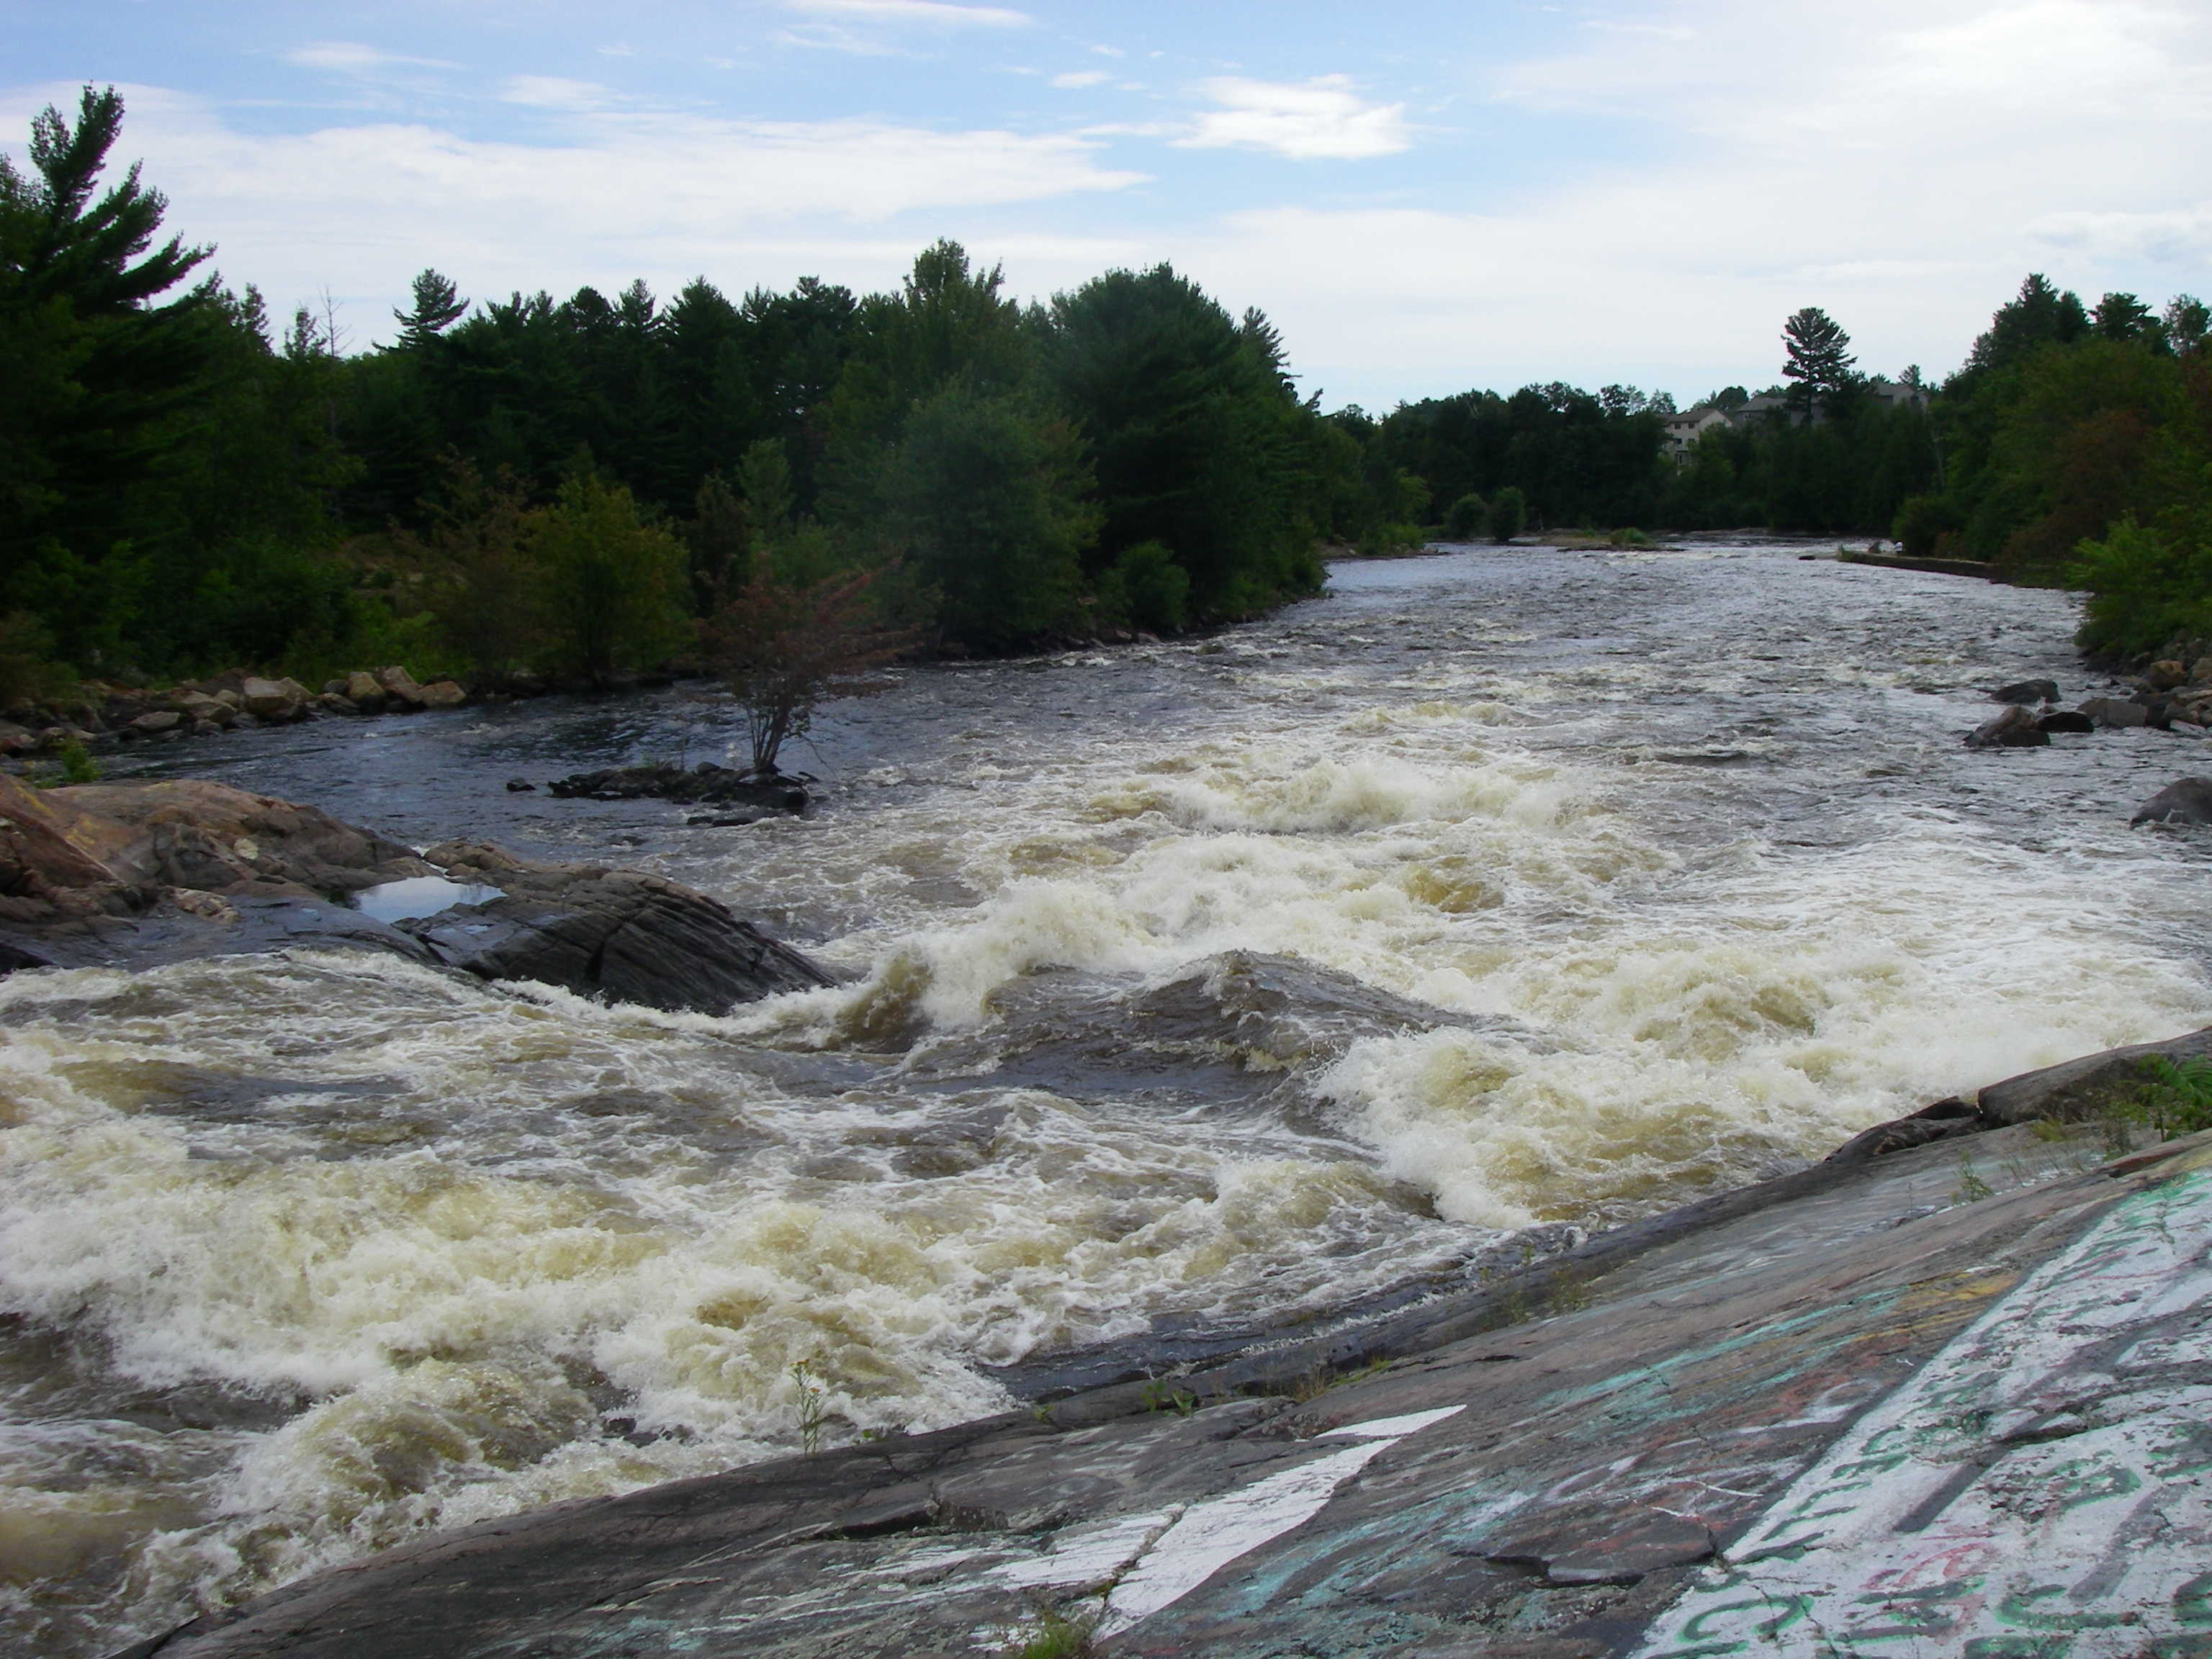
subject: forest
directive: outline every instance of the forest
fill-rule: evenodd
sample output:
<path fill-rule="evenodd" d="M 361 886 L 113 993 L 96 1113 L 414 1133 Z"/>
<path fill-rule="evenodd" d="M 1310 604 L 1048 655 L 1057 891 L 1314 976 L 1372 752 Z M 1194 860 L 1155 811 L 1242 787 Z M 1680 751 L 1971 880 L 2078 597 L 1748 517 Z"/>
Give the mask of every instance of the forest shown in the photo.
<path fill-rule="evenodd" d="M 2147 651 L 2177 632 L 2208 632 L 2206 531 L 2212 526 L 2212 404 L 2204 307 L 2184 295 L 2159 313 L 2124 294 L 2089 307 L 2032 276 L 1946 382 L 1902 403 L 1869 396 L 1840 326 L 1810 307 L 1789 320 L 1781 385 L 1757 400 L 1738 386 L 1707 400 L 1738 416 L 1672 453 L 1668 397 L 1553 384 L 1421 400 L 1377 416 L 1301 398 L 1280 337 L 1260 310 L 1234 313 L 1170 266 L 1115 271 L 1028 306 L 950 240 L 921 251 L 897 292 L 862 295 L 812 279 L 733 297 L 702 276 L 665 299 L 646 288 L 471 297 L 434 269 L 420 273 L 391 343 L 354 351 L 335 312 L 303 307 L 284 323 L 164 222 L 167 203 L 134 166 L 113 170 L 123 102 L 88 86 L 74 115 L 49 108 L 33 125 L 27 170 L 0 159 L 0 353 L 13 382 L 0 411 L 0 705 L 82 676 L 137 684 L 240 665 L 315 680 L 368 662 L 398 661 L 481 684 L 596 681 L 684 658 L 769 611 L 836 617 L 865 605 L 880 638 L 927 653 L 1002 653 L 1060 641 L 1181 629 L 1248 617 L 1319 588 L 1325 556 L 1564 529 L 1765 527 L 1903 540 L 1911 550 L 1989 560 L 2010 578 L 2089 588 L 2088 644 Z"/>

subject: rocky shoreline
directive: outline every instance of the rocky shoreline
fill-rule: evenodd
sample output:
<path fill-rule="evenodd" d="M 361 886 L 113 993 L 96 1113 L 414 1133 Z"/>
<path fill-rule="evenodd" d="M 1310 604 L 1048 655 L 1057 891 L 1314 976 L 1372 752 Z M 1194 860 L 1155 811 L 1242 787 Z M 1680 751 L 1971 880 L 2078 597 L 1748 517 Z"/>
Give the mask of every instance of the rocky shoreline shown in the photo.
<path fill-rule="evenodd" d="M 2197 1652 L 2212 1511 L 2202 1480 L 2212 1381 L 2200 1352 L 2212 1295 L 2212 1133 L 2120 1155 L 2094 1129 L 2141 1080 L 2143 1060 L 2206 1054 L 2212 1030 L 2030 1073 L 1870 1131 L 1814 1168 L 1598 1236 L 1571 1251 L 1358 1328 L 1257 1349 L 1176 1375 L 1106 1386 L 932 1434 L 892 1437 L 463 1528 L 316 1577 L 136 1644 L 117 1659 L 386 1659 L 512 1650 L 557 1657 L 678 1651 L 731 1659 L 945 1659 L 963 1654 L 1431 1659 L 1644 1659 L 1762 1651 L 1814 1656 L 1904 1634 L 1944 1652 L 2023 1653 L 2017 1634 L 2113 1633 L 2096 1654 Z"/>
<path fill-rule="evenodd" d="M 477 704 L 498 704 L 566 690 L 614 692 L 665 687 L 684 677 L 672 671 L 563 684 L 538 676 L 509 676 L 495 684 L 471 686 L 448 677 L 420 683 L 404 665 L 391 665 L 332 678 L 314 691 L 292 678 L 260 676 L 238 668 L 164 689 L 131 687 L 88 680 L 70 698 L 0 708 L 0 762 L 61 752 L 71 746 L 167 742 L 330 717 L 353 719 L 410 714 Z"/>

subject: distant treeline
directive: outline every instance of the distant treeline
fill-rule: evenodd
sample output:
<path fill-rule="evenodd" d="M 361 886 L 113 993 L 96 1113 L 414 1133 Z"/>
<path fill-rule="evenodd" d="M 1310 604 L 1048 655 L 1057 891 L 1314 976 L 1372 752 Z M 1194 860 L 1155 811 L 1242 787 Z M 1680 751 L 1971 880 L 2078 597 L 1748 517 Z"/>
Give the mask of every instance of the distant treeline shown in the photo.
<path fill-rule="evenodd" d="M 2206 414 L 2203 307 L 2178 301 L 2161 319 L 2118 295 L 2091 313 L 2035 277 L 1928 403 L 1869 397 L 1837 326 L 1809 310 L 1790 320 L 1783 406 L 1669 453 L 1668 398 L 1553 385 L 1325 415 L 1297 392 L 1278 333 L 1257 310 L 1237 316 L 1170 267 L 1115 271 L 1026 308 L 949 241 L 924 251 L 898 292 L 863 295 L 813 280 L 733 299 L 702 277 L 664 301 L 644 287 L 471 301 L 434 270 L 421 273 L 393 343 L 353 354 L 334 314 L 303 308 L 280 331 L 258 296 L 209 275 L 210 251 L 161 239 L 165 202 L 131 170 L 100 189 L 122 104 L 88 87 L 74 119 L 49 109 L 33 125 L 28 173 L 0 162 L 0 355 L 12 378 L 0 411 L 0 704 L 59 674 L 155 679 L 231 664 L 283 667 L 303 678 L 383 659 L 475 677 L 600 677 L 680 654 L 716 612 L 776 591 L 864 592 L 883 624 L 935 648 L 993 652 L 1117 629 L 1170 629 L 1249 615 L 1318 588 L 1328 545 L 1390 552 L 1435 533 L 1510 535 L 1519 528 L 1748 526 L 1907 538 L 2058 580 L 2070 565 L 2133 592 L 2203 550 Z"/>

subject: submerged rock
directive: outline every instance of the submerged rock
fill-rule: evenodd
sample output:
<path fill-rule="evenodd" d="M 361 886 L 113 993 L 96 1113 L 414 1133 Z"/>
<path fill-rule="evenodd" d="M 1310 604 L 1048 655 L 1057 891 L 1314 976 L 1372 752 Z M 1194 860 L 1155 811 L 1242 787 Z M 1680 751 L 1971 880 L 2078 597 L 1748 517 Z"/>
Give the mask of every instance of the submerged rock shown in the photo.
<path fill-rule="evenodd" d="M 2031 678 L 1992 690 L 1989 695 L 1993 701 L 2018 705 L 2054 702 L 2058 699 L 2059 690 L 2056 682 L 2046 678 Z"/>
<path fill-rule="evenodd" d="M 2089 733 L 2096 729 L 2095 723 L 2091 717 L 2077 711 L 2057 710 L 2043 714 L 2037 718 L 2037 727 L 2045 733 Z"/>
<path fill-rule="evenodd" d="M 803 813 L 811 799 L 801 781 L 778 775 L 768 777 L 702 762 L 690 770 L 669 764 L 651 764 L 576 773 L 550 782 L 547 789 L 556 798 L 585 798 L 600 800 L 658 799 L 679 804 L 742 806 L 763 812 Z"/>

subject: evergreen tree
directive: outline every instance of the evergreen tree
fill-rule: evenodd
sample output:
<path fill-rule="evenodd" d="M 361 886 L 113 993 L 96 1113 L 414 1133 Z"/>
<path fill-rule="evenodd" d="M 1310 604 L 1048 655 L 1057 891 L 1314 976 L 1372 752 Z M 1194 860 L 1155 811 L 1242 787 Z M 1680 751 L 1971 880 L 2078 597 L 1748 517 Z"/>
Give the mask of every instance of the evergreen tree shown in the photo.
<path fill-rule="evenodd" d="M 1786 321 L 1782 337 L 1786 350 L 1784 377 L 1797 383 L 1791 395 L 1791 402 L 1809 421 L 1817 402 L 1828 405 L 1850 385 L 1856 360 L 1850 352 L 1850 336 L 1820 308 L 1807 307 L 1792 314 Z"/>
<path fill-rule="evenodd" d="M 0 156 L 0 352 L 14 380 L 1 422 L 0 486 L 11 509 L 0 526 L 0 574 L 9 600 L 44 613 L 68 657 L 89 667 L 121 647 L 136 611 L 133 597 L 172 529 L 147 486 L 176 446 L 175 417 L 188 402 L 209 361 L 205 288 L 156 304 L 210 257 L 174 237 L 155 246 L 167 204 L 133 163 L 120 181 L 96 195 L 125 109 L 116 91 L 83 88 L 75 125 L 51 106 L 33 120 L 27 175 Z"/>

